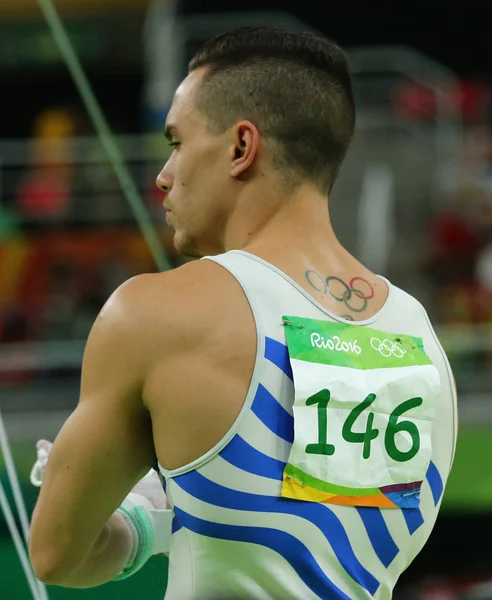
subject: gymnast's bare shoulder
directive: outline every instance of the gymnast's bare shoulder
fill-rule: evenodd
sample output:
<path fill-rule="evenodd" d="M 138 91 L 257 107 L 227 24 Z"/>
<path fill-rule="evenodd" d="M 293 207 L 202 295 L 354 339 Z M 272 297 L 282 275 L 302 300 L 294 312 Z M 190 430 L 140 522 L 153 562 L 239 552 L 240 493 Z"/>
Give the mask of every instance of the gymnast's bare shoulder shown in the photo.
<path fill-rule="evenodd" d="M 119 354 L 116 364 L 124 365 L 125 373 L 114 373 L 113 377 L 121 377 L 129 387 L 134 386 L 151 415 L 155 449 L 158 459 L 165 468 L 177 468 L 205 453 L 226 433 L 240 411 L 249 386 L 256 356 L 256 329 L 250 307 L 236 279 L 221 266 L 208 259 L 188 263 L 177 269 L 161 274 L 147 274 L 134 277 L 119 287 L 109 299 L 95 323 L 94 329 L 110 332 L 111 345 L 106 354 Z"/>

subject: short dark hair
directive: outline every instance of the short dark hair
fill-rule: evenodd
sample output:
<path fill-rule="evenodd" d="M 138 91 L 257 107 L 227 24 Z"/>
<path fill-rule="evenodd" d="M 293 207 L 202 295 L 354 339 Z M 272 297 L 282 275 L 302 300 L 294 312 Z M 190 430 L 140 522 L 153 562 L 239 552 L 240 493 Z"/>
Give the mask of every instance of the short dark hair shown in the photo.
<path fill-rule="evenodd" d="M 310 180 L 324 193 L 328 193 L 331 189 L 352 139 L 355 126 L 355 109 L 347 57 L 340 47 L 331 41 L 308 33 L 296 33 L 268 27 L 244 27 L 222 33 L 206 42 L 189 63 L 189 73 L 202 66 L 207 68 L 203 81 L 197 91 L 196 107 L 207 119 L 212 130 L 224 131 L 238 120 L 249 119 L 257 126 L 270 148 L 274 165 L 283 173 L 290 185 L 300 184 L 304 180 Z"/>

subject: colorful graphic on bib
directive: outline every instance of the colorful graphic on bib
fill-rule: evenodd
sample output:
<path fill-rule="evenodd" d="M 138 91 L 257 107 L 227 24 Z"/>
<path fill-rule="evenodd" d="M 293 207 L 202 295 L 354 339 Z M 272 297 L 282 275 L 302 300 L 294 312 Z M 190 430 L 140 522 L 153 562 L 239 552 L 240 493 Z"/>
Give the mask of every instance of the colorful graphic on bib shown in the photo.
<path fill-rule="evenodd" d="M 422 481 L 403 484 L 383 486 L 379 488 L 367 488 L 363 490 L 330 484 L 306 474 L 289 463 L 284 472 L 282 492 L 282 496 L 293 499 L 332 504 L 386 508 L 417 508 L 419 504 Z"/>

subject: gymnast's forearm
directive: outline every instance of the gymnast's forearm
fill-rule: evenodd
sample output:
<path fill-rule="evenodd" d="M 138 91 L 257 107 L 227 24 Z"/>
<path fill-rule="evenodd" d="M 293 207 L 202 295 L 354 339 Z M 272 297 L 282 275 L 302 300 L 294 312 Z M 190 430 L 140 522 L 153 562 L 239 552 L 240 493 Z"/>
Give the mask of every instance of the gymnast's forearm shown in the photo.
<path fill-rule="evenodd" d="M 70 588 L 87 588 L 99 586 L 112 580 L 120 574 L 128 563 L 132 552 L 132 536 L 120 513 L 116 511 L 110 519 L 88 556 L 83 563 L 71 569 L 64 569 L 62 565 L 53 568 L 47 567 L 46 571 L 36 572 L 37 576 L 47 584 Z"/>

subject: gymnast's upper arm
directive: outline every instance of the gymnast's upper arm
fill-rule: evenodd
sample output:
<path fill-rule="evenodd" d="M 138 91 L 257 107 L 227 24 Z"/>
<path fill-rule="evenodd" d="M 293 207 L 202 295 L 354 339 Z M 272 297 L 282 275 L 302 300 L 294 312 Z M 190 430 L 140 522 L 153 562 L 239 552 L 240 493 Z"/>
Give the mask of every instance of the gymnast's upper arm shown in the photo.
<path fill-rule="evenodd" d="M 66 570 L 74 568 L 86 558 L 102 532 L 108 519 L 134 485 L 154 465 L 155 457 L 150 417 L 142 402 L 141 392 L 149 357 L 145 330 L 149 328 L 139 320 L 151 317 L 142 302 L 145 297 L 145 281 L 135 278 L 117 290 L 108 301 L 95 322 L 88 340 L 83 361 L 79 404 L 57 436 L 50 455 L 38 502 L 34 513 L 30 541 L 31 558 L 42 555 L 48 560 Z"/>

